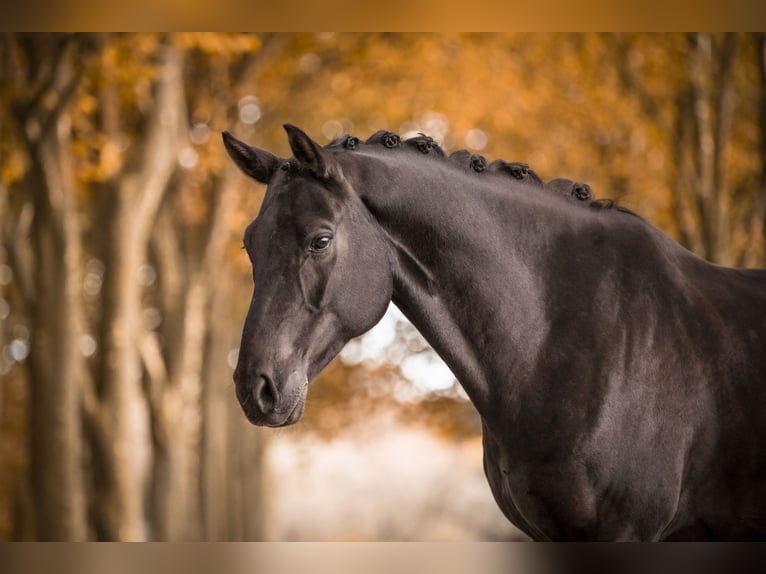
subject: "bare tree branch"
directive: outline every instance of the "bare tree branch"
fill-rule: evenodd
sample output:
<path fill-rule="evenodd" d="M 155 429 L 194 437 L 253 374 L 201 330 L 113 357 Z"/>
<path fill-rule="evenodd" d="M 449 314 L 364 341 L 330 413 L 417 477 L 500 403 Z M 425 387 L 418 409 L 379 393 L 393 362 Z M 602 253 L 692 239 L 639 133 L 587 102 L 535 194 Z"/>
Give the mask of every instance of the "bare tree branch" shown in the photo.
<path fill-rule="evenodd" d="M 33 217 L 33 209 L 30 202 L 26 200 L 15 220 L 5 218 L 0 232 L 0 236 L 7 256 L 9 265 L 13 271 L 26 313 L 29 314 L 34 305 L 36 296 L 32 274 L 34 266 L 33 259 L 28 240 Z M 4 184 L 0 183 L 0 213 L 9 213 L 8 190 Z"/>

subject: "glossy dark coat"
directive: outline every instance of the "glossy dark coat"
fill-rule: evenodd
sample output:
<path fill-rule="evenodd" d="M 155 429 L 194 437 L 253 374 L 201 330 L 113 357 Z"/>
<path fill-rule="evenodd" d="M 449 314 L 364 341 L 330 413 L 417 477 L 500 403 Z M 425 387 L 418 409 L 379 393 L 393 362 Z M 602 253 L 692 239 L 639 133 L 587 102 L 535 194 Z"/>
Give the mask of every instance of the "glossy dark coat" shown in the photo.
<path fill-rule="evenodd" d="M 253 262 L 255 289 L 244 329 L 235 379 L 237 395 L 248 418 L 257 425 L 282 426 L 298 421 L 303 411 L 308 384 L 350 339 L 373 327 L 392 299 L 455 373 L 482 417 L 486 475 L 498 505 L 513 523 L 536 540 L 756 539 L 766 537 L 766 270 L 729 269 L 713 265 L 694 255 L 640 217 L 619 208 L 573 201 L 552 187 L 525 181 L 463 153 L 449 159 L 427 140 L 403 141 L 390 132 L 379 132 L 365 142 L 349 136 L 323 148 L 294 126 L 285 126 L 294 156 L 286 161 L 223 134 L 228 152 L 244 172 L 269 186 L 260 213 L 245 233 L 245 246 Z"/>

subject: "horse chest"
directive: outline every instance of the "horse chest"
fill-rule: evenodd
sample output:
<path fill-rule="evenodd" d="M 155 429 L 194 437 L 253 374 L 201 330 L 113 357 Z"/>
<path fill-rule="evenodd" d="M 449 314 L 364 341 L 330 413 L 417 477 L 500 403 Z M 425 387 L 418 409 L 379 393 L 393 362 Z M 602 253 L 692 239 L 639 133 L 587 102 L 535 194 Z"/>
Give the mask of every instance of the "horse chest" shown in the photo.
<path fill-rule="evenodd" d="M 602 461 L 592 458 L 583 461 L 582 456 L 566 455 L 559 451 L 549 457 L 531 458 L 515 455 L 492 437 L 485 427 L 484 436 L 484 468 L 492 492 L 499 507 L 511 522 L 535 540 L 653 540 L 659 537 L 665 525 L 669 524 L 677 506 L 678 476 L 666 469 L 669 481 L 651 482 L 652 488 L 642 489 L 631 488 L 630 484 L 613 474 L 607 481 L 609 488 L 597 487 L 605 475 L 593 470 Z"/>
<path fill-rule="evenodd" d="M 559 487 L 548 488 L 552 477 L 540 477 L 540 473 L 530 465 L 521 460 L 513 460 L 510 454 L 484 432 L 484 468 L 490 488 L 499 507 L 510 521 L 533 539 L 538 540 L 556 539 L 561 537 L 561 533 L 557 531 L 556 523 L 550 507 L 558 505 L 552 497 L 549 492 L 559 492 L 563 497 L 564 489 Z"/>
<path fill-rule="evenodd" d="M 529 510 L 524 503 L 528 501 L 524 495 L 524 489 L 518 480 L 514 480 L 510 470 L 505 461 L 498 457 L 496 452 L 489 453 L 485 446 L 484 461 L 484 469 L 491 490 L 496 502 L 503 513 L 515 526 L 534 539 L 538 540 L 546 538 L 529 514 Z"/>
<path fill-rule="evenodd" d="M 572 460 L 558 459 L 556 464 L 515 458 L 484 430 L 484 467 L 488 482 L 497 504 L 512 523 L 535 540 L 566 540 L 590 538 L 592 533 L 599 530 L 597 506 L 597 496 L 585 472 Z"/>

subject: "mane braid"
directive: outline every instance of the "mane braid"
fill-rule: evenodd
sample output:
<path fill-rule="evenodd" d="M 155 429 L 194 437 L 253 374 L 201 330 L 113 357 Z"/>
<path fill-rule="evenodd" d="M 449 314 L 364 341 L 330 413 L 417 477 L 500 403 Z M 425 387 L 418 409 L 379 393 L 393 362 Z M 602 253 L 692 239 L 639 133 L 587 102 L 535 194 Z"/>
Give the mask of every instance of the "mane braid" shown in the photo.
<path fill-rule="evenodd" d="M 533 169 L 530 168 L 528 164 L 520 162 L 508 162 L 504 160 L 494 160 L 488 167 L 489 171 L 499 172 L 512 177 L 518 180 L 522 180 L 542 186 L 544 185 L 542 180 Z"/>
<path fill-rule="evenodd" d="M 479 173 L 485 171 L 488 167 L 488 163 L 485 157 L 479 154 L 473 154 L 470 158 L 470 168 Z"/>
<path fill-rule="evenodd" d="M 346 149 L 351 150 L 357 149 L 360 143 L 361 143 L 359 138 L 350 134 L 345 134 L 345 135 L 338 137 L 324 147 L 331 149 L 334 148 L 342 148 Z"/>
<path fill-rule="evenodd" d="M 445 157 L 445 154 L 438 144 L 430 137 L 420 132 L 418 135 L 404 140 L 405 144 L 415 147 L 421 154 L 428 154 L 432 152 L 441 157 Z"/>
<path fill-rule="evenodd" d="M 400 136 L 396 133 L 384 130 L 379 130 L 367 139 L 364 143 L 373 145 L 380 144 L 387 148 L 396 148 L 400 146 L 401 140 Z"/>
<path fill-rule="evenodd" d="M 488 166 L 486 159 L 481 154 L 471 154 L 467 149 L 462 149 L 454 152 L 447 158 L 452 162 L 458 164 L 461 168 L 473 171 L 479 173 L 485 171 Z"/>
<path fill-rule="evenodd" d="M 577 182 L 564 178 L 557 178 L 549 181 L 545 186 L 567 197 L 573 198 L 583 202 L 586 201 L 593 200 L 594 198 L 591 188 L 588 184 L 581 182 Z"/>

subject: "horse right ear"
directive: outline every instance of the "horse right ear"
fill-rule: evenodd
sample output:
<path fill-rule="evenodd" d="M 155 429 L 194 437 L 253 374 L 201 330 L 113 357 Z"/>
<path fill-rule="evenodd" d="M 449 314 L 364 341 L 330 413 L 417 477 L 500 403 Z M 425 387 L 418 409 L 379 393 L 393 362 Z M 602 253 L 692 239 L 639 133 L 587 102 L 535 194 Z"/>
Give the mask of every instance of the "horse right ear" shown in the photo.
<path fill-rule="evenodd" d="M 224 145 L 229 155 L 239 168 L 245 173 L 261 183 L 268 183 L 273 175 L 280 165 L 281 161 L 278 157 L 265 150 L 252 147 L 237 139 L 225 130 L 222 134 Z"/>

